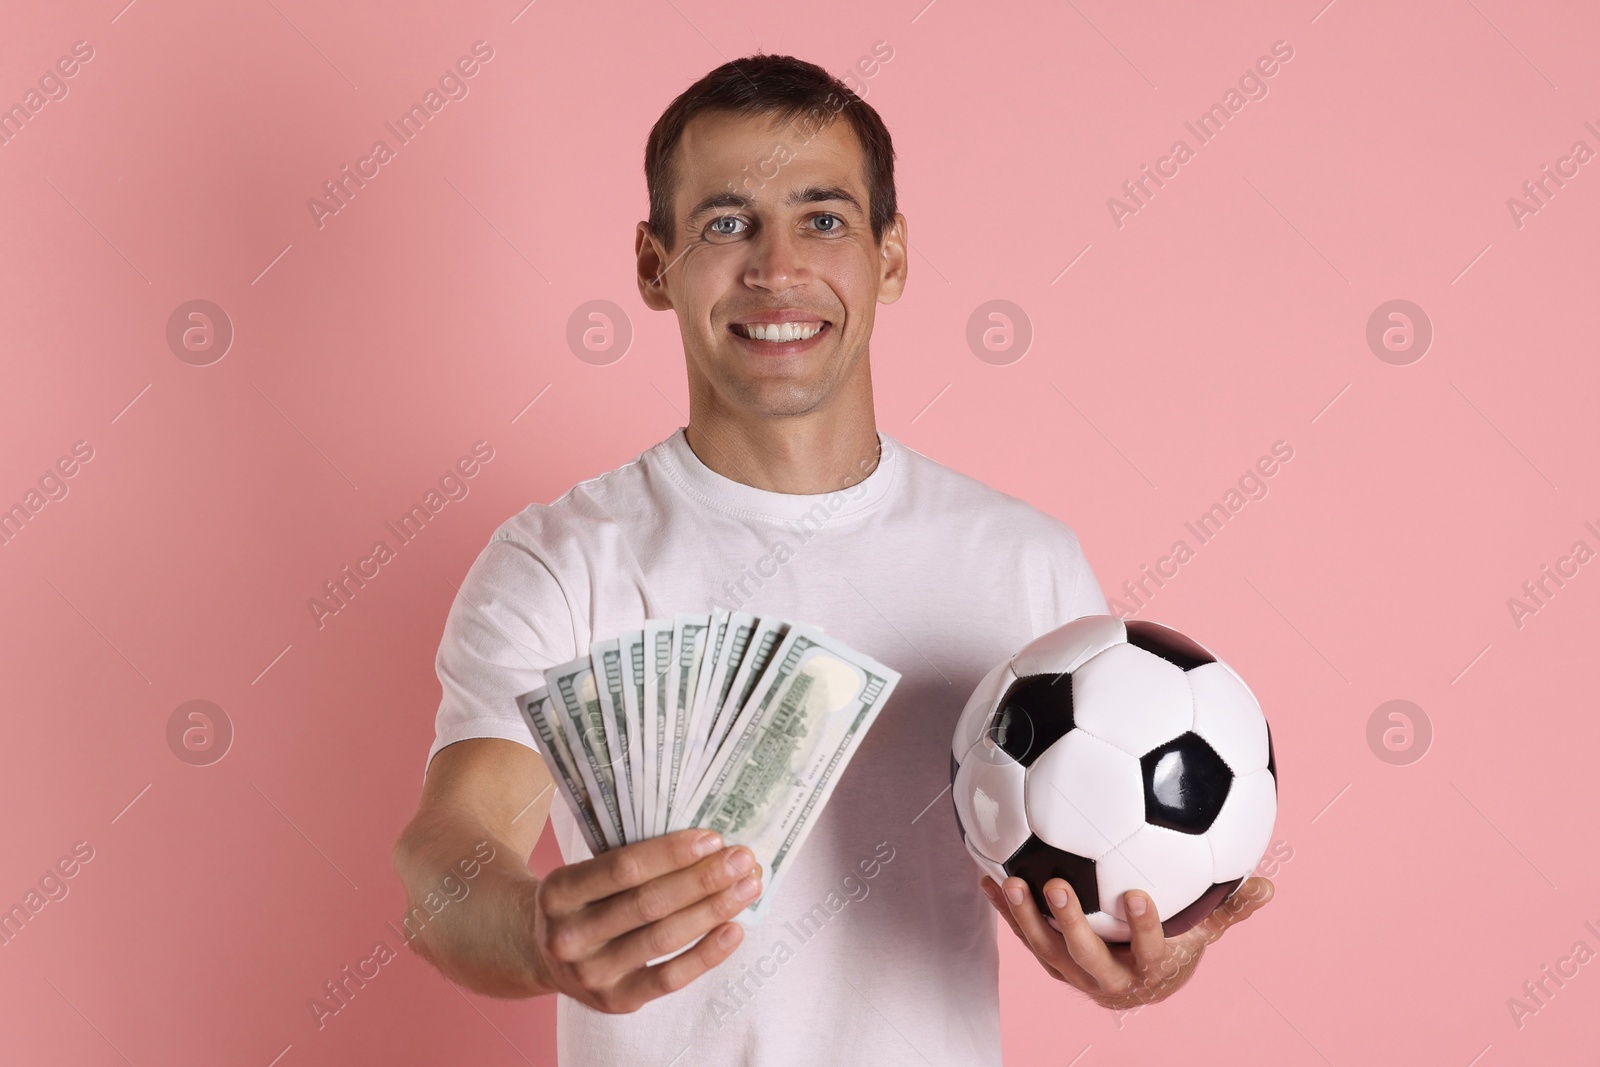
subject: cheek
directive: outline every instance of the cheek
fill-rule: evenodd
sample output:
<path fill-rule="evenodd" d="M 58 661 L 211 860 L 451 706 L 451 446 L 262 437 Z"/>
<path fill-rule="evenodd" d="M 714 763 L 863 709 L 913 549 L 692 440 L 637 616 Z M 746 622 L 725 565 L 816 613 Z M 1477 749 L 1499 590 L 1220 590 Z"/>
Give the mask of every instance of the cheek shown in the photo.
<path fill-rule="evenodd" d="M 718 305 L 724 303 L 730 294 L 739 289 L 742 272 L 741 263 L 725 249 L 712 246 L 701 245 L 690 249 L 671 270 L 679 273 L 672 290 L 674 306 L 695 332 L 706 330 L 716 332 L 717 328 L 711 320 L 717 317 Z"/>
<path fill-rule="evenodd" d="M 852 330 L 871 324 L 872 313 L 875 307 L 880 274 L 879 257 L 876 249 L 851 242 L 840 242 L 840 247 L 829 249 L 815 259 L 814 268 L 820 280 L 831 290 L 847 312 Z"/>

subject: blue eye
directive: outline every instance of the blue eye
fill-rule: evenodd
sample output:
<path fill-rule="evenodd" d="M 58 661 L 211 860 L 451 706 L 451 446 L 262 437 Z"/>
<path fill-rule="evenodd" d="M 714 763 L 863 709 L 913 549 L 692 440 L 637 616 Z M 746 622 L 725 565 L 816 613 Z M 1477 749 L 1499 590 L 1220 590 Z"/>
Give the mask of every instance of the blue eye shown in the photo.
<path fill-rule="evenodd" d="M 819 222 L 827 221 L 833 223 L 830 226 L 823 228 L 821 232 L 836 232 L 843 224 L 843 220 L 839 216 L 830 214 L 824 214 L 815 217 L 814 221 Z"/>
<path fill-rule="evenodd" d="M 737 223 L 747 226 L 744 220 L 738 216 L 733 215 L 719 216 L 710 222 L 708 228 L 711 232 L 720 236 L 729 236 L 736 235 L 740 230 L 722 228 L 723 223 Z"/>

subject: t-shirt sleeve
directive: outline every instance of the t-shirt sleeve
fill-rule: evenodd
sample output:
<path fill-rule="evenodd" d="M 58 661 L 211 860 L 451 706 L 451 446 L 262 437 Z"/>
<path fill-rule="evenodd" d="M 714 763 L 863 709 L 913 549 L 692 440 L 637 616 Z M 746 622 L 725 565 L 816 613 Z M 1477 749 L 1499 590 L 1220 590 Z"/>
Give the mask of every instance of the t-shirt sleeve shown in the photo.
<path fill-rule="evenodd" d="M 436 718 L 436 735 L 427 757 L 429 762 L 439 750 L 458 741 L 473 738 L 503 738 L 537 749 L 536 741 L 516 706 L 517 697 L 542 685 L 544 668 L 575 658 L 575 637 L 567 599 L 558 579 L 531 548 L 515 541 L 496 537 L 481 551 L 463 580 L 448 615 L 436 659 L 436 672 L 443 692 Z"/>
<path fill-rule="evenodd" d="M 1098 615 L 1111 614 L 1106 598 L 1093 570 L 1081 548 L 1077 536 L 1073 532 L 1072 541 L 1077 572 L 1062 620 L 1067 621 L 1087 615 Z"/>
<path fill-rule="evenodd" d="M 1082 616 L 1112 614 L 1094 572 L 1085 555 L 1075 531 L 1064 524 L 1051 519 L 1052 531 L 1046 542 L 1049 546 L 1045 565 L 1049 578 L 1043 587 L 1048 591 L 1041 605 L 1043 616 L 1035 632 L 1043 634 Z"/>

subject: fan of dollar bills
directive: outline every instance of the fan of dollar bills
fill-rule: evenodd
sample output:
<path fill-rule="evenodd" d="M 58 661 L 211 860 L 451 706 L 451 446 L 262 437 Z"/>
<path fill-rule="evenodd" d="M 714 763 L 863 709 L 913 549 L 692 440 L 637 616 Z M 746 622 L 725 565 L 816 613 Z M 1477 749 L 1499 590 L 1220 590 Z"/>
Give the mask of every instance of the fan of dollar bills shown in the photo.
<path fill-rule="evenodd" d="M 764 869 L 762 896 L 738 917 L 748 925 L 759 921 L 783 873 L 791 863 L 850 759 L 901 676 L 811 626 L 742 613 L 679 614 L 592 644 L 588 656 L 544 670 L 545 686 L 517 698 L 558 789 L 564 795 L 592 853 L 692 826 L 718 830 L 726 843 L 747 845 Z"/>

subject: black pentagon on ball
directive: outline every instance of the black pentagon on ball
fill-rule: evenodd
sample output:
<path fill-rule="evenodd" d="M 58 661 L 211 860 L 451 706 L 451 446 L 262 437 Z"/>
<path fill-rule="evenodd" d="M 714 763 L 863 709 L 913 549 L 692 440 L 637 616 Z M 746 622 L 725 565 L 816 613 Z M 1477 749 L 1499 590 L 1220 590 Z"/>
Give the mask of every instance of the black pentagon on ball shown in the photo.
<path fill-rule="evenodd" d="M 1177 631 L 1158 624 L 1142 620 L 1126 620 L 1125 625 L 1127 633 L 1127 643 L 1165 659 L 1186 672 L 1204 664 L 1215 662 L 1215 657 L 1194 641 Z"/>
<path fill-rule="evenodd" d="M 1074 727 L 1071 677 L 1068 673 L 1024 677 L 1013 683 L 1002 698 L 990 724 L 989 735 L 996 745 L 1024 767 L 1031 765 L 1042 753 Z"/>
<path fill-rule="evenodd" d="M 1053 847 L 1033 834 L 1027 841 L 1002 865 L 1008 876 L 1019 876 L 1027 882 L 1041 914 L 1048 916 L 1052 914 L 1041 888 L 1050 878 L 1059 877 L 1070 883 L 1086 915 L 1100 910 L 1095 861 Z"/>
<path fill-rule="evenodd" d="M 1220 811 L 1231 787 L 1234 773 L 1203 738 L 1190 731 L 1148 752 L 1140 761 L 1144 786 L 1146 822 L 1180 832 L 1197 835 L 1207 832 Z"/>
<path fill-rule="evenodd" d="M 1192 903 L 1162 922 L 1163 934 L 1170 937 L 1180 935 L 1202 922 L 1243 883 L 1244 877 L 1227 882 L 1214 884 Z"/>

